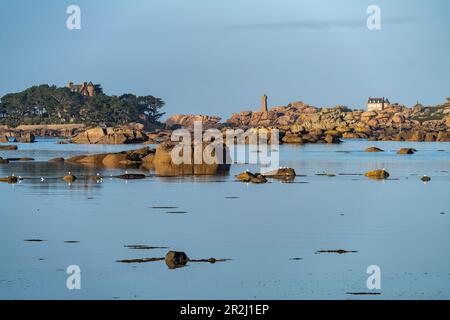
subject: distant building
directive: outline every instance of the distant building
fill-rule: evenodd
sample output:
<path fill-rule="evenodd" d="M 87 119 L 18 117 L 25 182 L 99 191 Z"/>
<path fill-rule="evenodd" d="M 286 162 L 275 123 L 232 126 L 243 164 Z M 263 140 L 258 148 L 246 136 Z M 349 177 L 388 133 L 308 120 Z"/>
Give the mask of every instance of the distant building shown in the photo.
<path fill-rule="evenodd" d="M 267 95 L 264 94 L 261 98 L 261 110 L 259 111 L 267 113 L 268 111 L 268 105 L 267 103 L 268 99 Z"/>
<path fill-rule="evenodd" d="M 384 98 L 370 98 L 369 96 L 367 103 L 367 107 L 368 111 L 376 111 L 383 110 L 391 105 L 388 99 L 383 97 Z"/>
<path fill-rule="evenodd" d="M 88 96 L 91 97 L 95 95 L 95 87 L 93 83 L 91 82 L 87 83 L 87 82 L 82 83 L 84 84 L 74 84 L 73 82 L 69 82 L 68 84 L 68 88 L 73 92 L 77 92 L 83 94 L 84 96 Z"/>

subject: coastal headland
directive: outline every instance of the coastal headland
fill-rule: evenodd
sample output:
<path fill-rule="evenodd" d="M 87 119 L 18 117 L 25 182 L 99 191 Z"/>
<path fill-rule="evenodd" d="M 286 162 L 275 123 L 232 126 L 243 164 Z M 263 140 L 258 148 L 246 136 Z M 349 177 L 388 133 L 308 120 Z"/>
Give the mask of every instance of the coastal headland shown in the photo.
<path fill-rule="evenodd" d="M 222 121 L 220 117 L 208 115 L 183 115 L 179 114 L 168 117 L 166 121 L 154 126 L 153 130 L 144 130 L 144 124 L 134 123 L 111 127 L 95 127 L 82 124 L 21 125 L 14 128 L 4 125 L 0 127 L 0 142 L 4 143 L 15 140 L 22 142 L 17 138 L 29 133 L 35 136 L 45 136 L 66 138 L 68 142 L 86 144 L 158 143 L 169 139 L 172 131 L 179 128 L 192 129 L 194 121 L 200 121 L 204 129 L 216 128 L 224 131 L 231 128 L 248 129 L 254 128 L 261 129 L 278 129 L 280 133 L 280 143 L 292 143 L 296 144 L 313 143 L 339 143 L 341 139 L 367 139 L 375 141 L 431 141 L 446 142 L 450 141 L 450 100 L 438 106 L 425 106 L 418 104 L 410 108 L 399 104 L 391 105 L 381 110 L 359 110 L 350 109 L 344 106 L 337 106 L 329 108 L 319 108 L 300 102 L 295 102 L 261 111 L 244 111 L 232 114 L 229 119 Z"/>

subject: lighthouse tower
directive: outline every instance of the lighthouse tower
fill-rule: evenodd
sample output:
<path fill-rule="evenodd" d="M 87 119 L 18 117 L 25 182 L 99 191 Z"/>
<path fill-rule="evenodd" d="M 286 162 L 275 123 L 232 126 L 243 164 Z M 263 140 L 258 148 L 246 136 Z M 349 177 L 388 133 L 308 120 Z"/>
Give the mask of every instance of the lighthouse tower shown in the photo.
<path fill-rule="evenodd" d="M 264 94 L 261 98 L 261 110 L 259 111 L 266 113 L 268 112 L 268 108 L 267 104 L 268 98 L 266 94 Z"/>

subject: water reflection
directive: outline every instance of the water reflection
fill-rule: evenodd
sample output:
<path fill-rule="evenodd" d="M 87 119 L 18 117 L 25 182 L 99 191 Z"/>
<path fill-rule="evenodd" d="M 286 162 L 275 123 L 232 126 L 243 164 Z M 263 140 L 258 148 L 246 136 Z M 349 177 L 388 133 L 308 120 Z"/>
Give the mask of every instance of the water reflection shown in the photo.
<path fill-rule="evenodd" d="M 91 167 L 61 162 L 47 162 L 52 158 L 137 149 L 141 146 L 109 146 L 57 145 L 47 141 L 21 147 L 16 151 L 0 151 L 2 158 L 34 157 L 35 161 L 0 164 L 0 177 L 14 175 L 25 177 L 22 182 L 14 185 L 0 184 L 0 233 L 2 237 L 0 264 L 0 298 L 13 299 L 57 298 L 106 299 L 118 294 L 125 299 L 138 295 L 143 298 L 156 299 L 237 298 L 241 299 L 314 298 L 348 299 L 347 292 L 365 292 L 367 265 L 375 263 L 381 267 L 389 289 L 383 291 L 383 298 L 449 298 L 450 238 L 450 203 L 447 196 L 450 179 L 450 148 L 448 143 L 413 143 L 349 141 L 339 145 L 280 146 L 280 165 L 294 168 L 298 176 L 292 181 L 269 179 L 270 183 L 263 185 L 235 183 L 235 175 L 246 170 L 258 172 L 260 167 L 252 165 L 233 165 L 226 175 L 159 177 L 155 168 L 130 167 L 122 168 Z M 186 263 L 166 263 L 166 249 L 155 249 L 148 263 L 117 264 L 115 259 L 134 260 L 143 252 L 123 247 L 124 243 L 154 243 L 184 251 L 191 259 Z M 81 267 L 86 287 L 75 293 L 65 289 L 65 268 L 74 263 Z M 213 263 L 221 260 L 191 258 L 209 256 L 211 252 L 233 258 L 233 262 L 200 268 L 196 263 Z M 362 175 L 366 172 L 383 168 L 392 175 L 385 181 L 372 181 Z M 342 249 L 359 251 L 353 254 L 314 254 L 319 250 Z M 125 174 L 144 174 L 147 178 L 140 180 L 121 180 L 113 177 Z M 395 153 L 402 147 L 416 148 L 418 152 L 413 155 L 402 156 Z M 387 152 L 372 154 L 362 151 L 373 144 Z M 69 185 L 61 178 L 71 172 L 79 178 Z M 432 179 L 426 184 L 420 181 L 424 174 Z M 44 242 L 24 242 L 23 239 L 48 240 Z M 166 214 L 180 210 L 189 214 Z M 66 240 L 78 240 L 77 244 L 66 244 Z M 296 264 L 291 257 L 302 257 Z M 104 178 L 96 182 L 97 172 Z M 331 177 L 315 173 L 333 173 Z M 255 260 L 265 262 L 255 267 Z"/>

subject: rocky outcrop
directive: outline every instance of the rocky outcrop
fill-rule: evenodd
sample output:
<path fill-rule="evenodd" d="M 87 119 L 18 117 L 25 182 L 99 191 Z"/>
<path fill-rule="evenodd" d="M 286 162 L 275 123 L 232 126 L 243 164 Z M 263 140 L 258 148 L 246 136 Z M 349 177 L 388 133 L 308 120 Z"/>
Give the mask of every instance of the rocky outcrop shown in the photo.
<path fill-rule="evenodd" d="M 7 137 L 19 137 L 23 134 L 30 133 L 35 136 L 56 137 L 63 137 L 67 138 L 72 136 L 78 132 L 84 131 L 86 126 L 83 124 L 51 124 L 49 125 L 21 125 L 15 128 L 13 128 L 6 126 L 0 126 L 0 136 L 3 135 Z"/>
<path fill-rule="evenodd" d="M 33 133 L 29 132 L 24 132 L 15 136 L 14 142 L 21 143 L 31 143 L 35 142 L 35 137 Z"/>
<path fill-rule="evenodd" d="M 165 122 L 166 128 L 171 129 L 183 128 L 192 129 L 194 125 L 194 122 L 201 122 L 204 130 L 212 128 L 217 128 L 221 126 L 220 122 L 221 118 L 216 116 L 198 115 L 184 115 L 179 114 L 169 117 Z"/>
<path fill-rule="evenodd" d="M 278 128 L 280 136 L 280 143 L 293 143 L 297 144 L 312 143 L 321 143 L 336 144 L 341 143 L 340 136 L 338 132 L 330 130 L 331 131 L 324 131 L 320 129 L 308 130 L 300 126 L 294 125 L 286 127 L 285 126 Z"/>
<path fill-rule="evenodd" d="M 66 162 L 72 163 L 76 163 L 94 167 L 120 168 L 124 168 L 128 166 L 136 165 L 138 166 L 143 164 L 147 161 L 149 161 L 148 156 L 154 154 L 156 150 L 145 147 L 137 150 L 126 151 L 117 153 L 110 153 L 87 155 L 82 155 L 73 157 L 66 160 Z"/>
<path fill-rule="evenodd" d="M 49 125 L 23 125 L 19 126 L 14 129 L 15 132 L 32 132 L 35 136 L 58 137 L 63 137 L 68 138 L 77 133 L 78 132 L 85 130 L 86 126 L 83 124 L 51 124 Z"/>
<path fill-rule="evenodd" d="M 425 107 L 420 105 L 410 108 L 401 105 L 395 104 L 383 110 L 377 111 L 352 110 L 342 106 L 337 106 L 333 108 L 316 108 L 301 102 L 295 102 L 285 106 L 273 108 L 267 112 L 246 111 L 232 115 L 224 124 L 229 127 L 249 128 L 254 127 L 276 127 L 285 133 L 280 138 L 283 143 L 295 143 L 338 142 L 336 137 L 348 139 L 364 139 L 394 141 L 450 141 L 450 102 L 433 107 Z M 311 139 L 311 134 L 318 131 L 329 132 L 331 136 Z"/>
<path fill-rule="evenodd" d="M 267 183 L 267 181 L 266 177 L 259 173 L 256 173 L 254 174 L 248 171 L 244 172 L 235 176 L 237 181 L 246 182 L 248 183 L 261 184 Z"/>
<path fill-rule="evenodd" d="M 128 127 L 106 128 L 97 127 L 89 129 L 76 135 L 71 138 L 71 143 L 80 144 L 122 144 L 141 143 L 145 142 L 149 140 L 149 138 L 144 131 Z"/>

